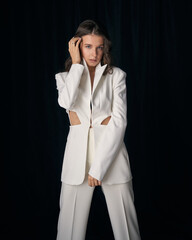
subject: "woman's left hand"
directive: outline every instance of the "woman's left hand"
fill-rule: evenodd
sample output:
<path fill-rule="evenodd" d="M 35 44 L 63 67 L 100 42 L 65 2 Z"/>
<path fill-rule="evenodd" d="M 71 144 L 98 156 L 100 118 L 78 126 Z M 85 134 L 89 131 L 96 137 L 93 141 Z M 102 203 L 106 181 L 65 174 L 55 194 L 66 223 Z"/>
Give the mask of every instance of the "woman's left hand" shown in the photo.
<path fill-rule="evenodd" d="M 93 187 L 101 185 L 101 181 L 98 180 L 94 178 L 90 175 L 88 175 L 88 185 L 92 187 Z"/>

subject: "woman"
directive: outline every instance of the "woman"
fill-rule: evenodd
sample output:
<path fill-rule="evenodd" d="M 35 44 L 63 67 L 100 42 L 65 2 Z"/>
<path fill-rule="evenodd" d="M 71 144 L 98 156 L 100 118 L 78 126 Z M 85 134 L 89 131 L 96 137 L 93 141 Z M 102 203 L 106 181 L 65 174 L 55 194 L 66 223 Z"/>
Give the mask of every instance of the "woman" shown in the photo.
<path fill-rule="evenodd" d="M 126 73 L 119 68 L 111 66 L 111 57 L 110 53 L 111 45 L 108 35 L 104 29 L 95 22 L 91 20 L 86 20 L 79 25 L 75 35 L 68 43 L 70 56 L 66 62 L 66 71 L 56 74 L 56 78 L 58 93 L 58 102 L 61 107 L 65 108 L 70 120 L 70 126 L 65 149 L 64 158 L 61 177 L 62 183 L 60 199 L 60 211 L 58 223 L 58 227 L 57 240 L 84 240 L 93 192 L 95 187 L 100 185 L 105 197 L 113 231 L 116 240 L 139 240 L 140 236 L 136 213 L 134 205 L 134 197 L 132 185 L 132 177 L 127 150 L 124 141 L 124 136 L 127 124 L 126 74 Z"/>

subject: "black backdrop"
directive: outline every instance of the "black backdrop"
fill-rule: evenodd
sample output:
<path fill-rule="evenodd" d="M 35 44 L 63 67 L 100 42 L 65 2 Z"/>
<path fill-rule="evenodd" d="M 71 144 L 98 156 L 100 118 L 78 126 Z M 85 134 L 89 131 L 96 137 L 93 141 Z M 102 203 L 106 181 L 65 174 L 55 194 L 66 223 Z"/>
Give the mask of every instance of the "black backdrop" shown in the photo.
<path fill-rule="evenodd" d="M 129 153 L 132 170 L 136 206 L 141 233 L 143 240 L 185 240 L 192 239 L 191 224 L 191 142 L 191 83 L 192 79 L 191 68 L 192 39 L 191 30 L 191 22 L 192 2 L 188 0 L 177 1 L 171 0 L 148 0 L 90 1 L 34 0 L 21 2 L 17 1 L 8 1 L 2 12 L 6 24 L 4 37 L 6 41 L 2 48 L 5 52 L 4 64 L 6 68 L 1 70 L 5 75 L 1 82 L 5 84 L 2 90 L 4 115 L 6 122 L 3 128 L 5 135 L 3 143 L 6 143 L 3 165 L 1 200 L 3 199 L 1 215 L 1 239 L 11 239 L 16 238 L 26 240 L 54 240 L 56 236 L 57 221 L 59 210 L 60 178 L 63 154 L 68 130 L 69 122 L 65 109 L 58 107 L 56 86 L 54 74 L 64 69 L 64 62 L 68 56 L 67 43 L 73 35 L 79 23 L 86 19 L 95 19 L 103 22 L 109 31 L 113 44 L 114 64 L 127 72 L 128 120 L 125 142 Z M 92 218 L 88 226 L 88 239 L 112 239 L 111 229 L 107 222 L 108 218 L 102 195 L 98 191 L 94 197 L 91 213 Z M 91 234 L 99 237 L 94 238 Z"/>

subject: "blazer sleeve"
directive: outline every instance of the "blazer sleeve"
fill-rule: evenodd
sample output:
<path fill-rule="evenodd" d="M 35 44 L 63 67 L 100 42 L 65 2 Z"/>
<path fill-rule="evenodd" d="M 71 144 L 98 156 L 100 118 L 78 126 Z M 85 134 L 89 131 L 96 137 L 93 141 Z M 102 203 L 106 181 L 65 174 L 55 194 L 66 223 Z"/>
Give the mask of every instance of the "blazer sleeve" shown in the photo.
<path fill-rule="evenodd" d="M 70 68 L 69 72 L 57 73 L 55 76 L 58 93 L 58 102 L 60 106 L 66 109 L 68 109 L 72 107 L 76 100 L 78 95 L 78 89 L 80 82 L 82 74 L 83 74 L 84 66 L 80 64 L 72 64 L 71 68 Z"/>
<path fill-rule="evenodd" d="M 114 74 L 113 83 L 113 98 L 112 107 L 111 118 L 102 136 L 98 146 L 95 153 L 95 160 L 93 162 L 89 171 L 90 175 L 100 181 L 103 179 L 108 169 L 112 163 L 116 156 L 124 140 L 125 131 L 127 126 L 127 106 L 126 83 L 126 73 L 120 69 Z"/>

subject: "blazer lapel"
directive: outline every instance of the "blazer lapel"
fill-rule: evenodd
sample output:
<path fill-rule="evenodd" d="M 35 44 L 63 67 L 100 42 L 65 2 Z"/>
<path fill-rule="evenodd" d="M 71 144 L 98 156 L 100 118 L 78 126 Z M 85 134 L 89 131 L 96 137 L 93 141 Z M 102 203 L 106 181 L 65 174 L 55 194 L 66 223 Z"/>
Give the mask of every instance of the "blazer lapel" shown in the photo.
<path fill-rule="evenodd" d="M 93 95 L 96 88 L 97 87 L 100 80 L 105 69 L 107 65 L 108 64 L 106 64 L 102 66 L 101 67 L 101 63 L 99 63 L 96 67 L 95 71 L 95 75 L 93 85 L 92 95 Z M 91 94 L 91 81 L 88 67 L 86 62 L 84 58 L 83 57 L 83 62 L 82 62 L 85 67 L 89 81 L 90 91 Z"/>

